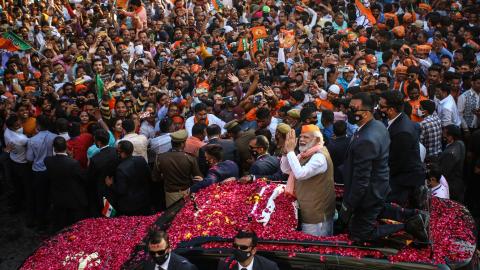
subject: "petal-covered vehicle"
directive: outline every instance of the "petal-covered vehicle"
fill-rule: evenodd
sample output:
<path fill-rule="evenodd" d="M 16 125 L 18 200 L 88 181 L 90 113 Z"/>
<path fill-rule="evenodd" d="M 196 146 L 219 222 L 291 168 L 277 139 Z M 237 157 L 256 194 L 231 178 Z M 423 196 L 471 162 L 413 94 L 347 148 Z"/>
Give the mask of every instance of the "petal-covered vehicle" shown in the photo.
<path fill-rule="evenodd" d="M 479 269 L 477 258 L 475 225 L 471 215 L 465 207 L 453 201 L 434 198 L 430 200 L 429 244 L 417 244 L 410 235 L 404 232 L 397 233 L 376 243 L 364 244 L 356 244 L 349 240 L 348 235 L 342 234 L 329 237 L 317 237 L 308 235 L 297 230 L 298 224 L 296 203 L 293 198 L 285 194 L 283 185 L 259 181 L 252 184 L 229 183 L 221 185 L 213 185 L 202 190 L 186 201 L 181 200 L 162 213 L 147 217 L 130 217 L 89 219 L 81 221 L 48 240 L 30 257 L 24 262 L 22 269 L 141 269 L 142 261 L 149 259 L 145 243 L 147 232 L 151 227 L 157 227 L 168 231 L 171 246 L 175 252 L 187 258 L 200 269 L 215 269 L 219 259 L 231 256 L 232 239 L 239 229 L 253 230 L 259 235 L 258 253 L 276 262 L 280 269 Z M 342 188 L 336 186 L 337 198 L 341 198 Z"/>

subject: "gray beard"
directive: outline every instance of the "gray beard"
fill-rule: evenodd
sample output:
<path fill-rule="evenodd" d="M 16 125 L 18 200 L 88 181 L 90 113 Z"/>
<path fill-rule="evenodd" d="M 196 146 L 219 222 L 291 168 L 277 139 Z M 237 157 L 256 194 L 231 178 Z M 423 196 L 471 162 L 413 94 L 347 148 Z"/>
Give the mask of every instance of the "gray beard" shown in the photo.
<path fill-rule="evenodd" d="M 303 146 L 299 145 L 299 149 L 300 153 L 302 153 L 315 146 L 318 143 L 314 140 L 309 143 Z"/>

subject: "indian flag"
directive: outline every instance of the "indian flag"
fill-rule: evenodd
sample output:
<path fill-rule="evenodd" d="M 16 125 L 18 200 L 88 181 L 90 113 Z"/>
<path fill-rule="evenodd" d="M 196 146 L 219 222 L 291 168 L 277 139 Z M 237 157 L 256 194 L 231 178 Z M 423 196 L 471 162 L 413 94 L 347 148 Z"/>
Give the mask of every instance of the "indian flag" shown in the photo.
<path fill-rule="evenodd" d="M 116 215 L 116 211 L 113 207 L 105 197 L 103 197 L 103 206 L 104 206 L 102 210 L 102 215 L 104 215 L 106 217 L 112 217 Z"/>
<path fill-rule="evenodd" d="M 4 32 L 0 37 L 0 49 L 4 49 L 10 51 L 17 51 L 21 50 L 22 51 L 32 49 L 32 47 L 26 42 L 21 38 L 19 36 L 12 32 Z"/>

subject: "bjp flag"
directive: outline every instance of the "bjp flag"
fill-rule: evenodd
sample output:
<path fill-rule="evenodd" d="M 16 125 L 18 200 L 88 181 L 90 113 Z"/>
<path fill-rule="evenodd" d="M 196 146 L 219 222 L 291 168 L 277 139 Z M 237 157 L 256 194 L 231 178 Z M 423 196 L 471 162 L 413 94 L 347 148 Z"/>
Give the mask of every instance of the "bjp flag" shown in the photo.
<path fill-rule="evenodd" d="M 266 26 L 255 26 L 257 27 L 253 27 L 249 30 L 251 31 L 253 36 L 253 40 L 264 39 L 268 37 L 267 31 L 265 27 Z"/>
<path fill-rule="evenodd" d="M 287 30 L 281 29 L 281 33 L 283 33 L 284 37 L 284 39 L 283 44 L 279 44 L 284 48 L 290 48 L 294 45 L 295 41 L 295 34 L 294 30 Z"/>
<path fill-rule="evenodd" d="M 248 39 L 246 38 L 241 38 L 238 42 L 237 51 L 240 52 L 246 51 L 248 50 L 250 46 L 249 45 Z"/>

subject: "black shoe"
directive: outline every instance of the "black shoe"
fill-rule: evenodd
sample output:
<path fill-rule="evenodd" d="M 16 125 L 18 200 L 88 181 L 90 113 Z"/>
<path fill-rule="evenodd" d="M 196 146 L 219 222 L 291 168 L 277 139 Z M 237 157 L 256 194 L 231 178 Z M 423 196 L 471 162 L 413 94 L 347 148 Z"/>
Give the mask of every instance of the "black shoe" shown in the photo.
<path fill-rule="evenodd" d="M 424 213 L 420 213 L 412 217 L 406 222 L 405 227 L 406 232 L 412 235 L 413 237 L 422 242 L 428 242 L 428 221 L 427 217 Z"/>

